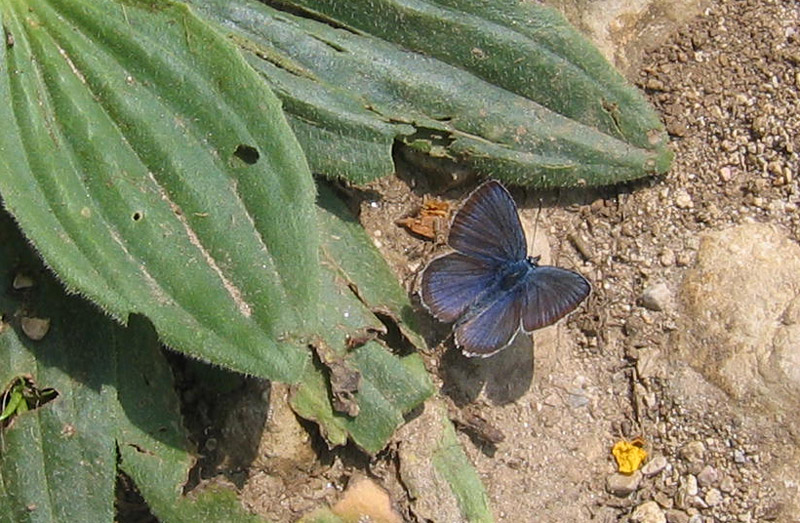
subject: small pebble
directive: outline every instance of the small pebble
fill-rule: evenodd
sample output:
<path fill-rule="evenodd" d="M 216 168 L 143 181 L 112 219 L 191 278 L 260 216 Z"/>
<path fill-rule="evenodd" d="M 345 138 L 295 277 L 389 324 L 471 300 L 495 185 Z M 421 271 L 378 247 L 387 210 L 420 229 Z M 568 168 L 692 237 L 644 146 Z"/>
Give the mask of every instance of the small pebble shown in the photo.
<path fill-rule="evenodd" d="M 716 484 L 719 480 L 719 474 L 717 470 L 713 467 L 709 465 L 706 465 L 697 476 L 698 484 L 702 487 L 707 487 Z"/>
<path fill-rule="evenodd" d="M 677 266 L 682 267 L 686 267 L 691 263 L 692 259 L 691 254 L 687 252 L 679 252 L 676 257 L 676 262 Z"/>
<path fill-rule="evenodd" d="M 679 452 L 680 457 L 690 462 L 694 463 L 703 462 L 706 450 L 705 444 L 701 441 L 691 441 L 682 447 Z"/>
<path fill-rule="evenodd" d="M 684 512 L 680 510 L 675 509 L 673 510 L 668 510 L 666 513 L 666 519 L 668 523 L 688 523 L 689 519 L 689 515 Z"/>
<path fill-rule="evenodd" d="M 574 388 L 570 390 L 567 396 L 566 403 L 570 408 L 575 409 L 588 405 L 590 401 L 583 390 L 579 388 Z"/>
<path fill-rule="evenodd" d="M 666 523 L 667 521 L 665 514 L 655 501 L 647 501 L 636 507 L 630 517 L 630 521 L 641 523 Z"/>
<path fill-rule="evenodd" d="M 720 490 L 725 493 L 729 494 L 733 493 L 736 489 L 735 482 L 731 476 L 725 476 L 720 483 Z"/>
<path fill-rule="evenodd" d="M 661 491 L 658 491 L 653 494 L 653 498 L 662 508 L 667 509 L 672 509 L 674 505 L 674 501 L 670 496 L 665 493 Z"/>
<path fill-rule="evenodd" d="M 16 290 L 21 290 L 33 287 L 34 283 L 33 279 L 31 276 L 24 273 L 17 273 L 14 278 L 12 283 L 12 287 Z"/>
<path fill-rule="evenodd" d="M 641 297 L 641 303 L 646 308 L 655 311 L 662 311 L 667 308 L 671 298 L 671 294 L 666 284 L 662 282 L 650 285 L 646 288 L 644 290 Z"/>
<path fill-rule="evenodd" d="M 704 500 L 709 507 L 713 507 L 721 503 L 723 499 L 721 492 L 715 488 L 709 489 L 704 498 Z"/>
<path fill-rule="evenodd" d="M 653 476 L 660 473 L 667 465 L 667 461 L 666 457 L 658 455 L 660 456 L 655 456 L 643 466 L 641 470 L 644 476 L 649 477 Z"/>
<path fill-rule="evenodd" d="M 686 190 L 681 188 L 675 191 L 675 197 L 674 199 L 676 207 L 683 209 L 689 209 L 693 207 L 693 202 L 691 197 Z"/>
<path fill-rule="evenodd" d="M 635 491 L 640 485 L 642 478 L 641 472 L 637 470 L 633 474 L 629 475 L 619 473 L 615 473 L 609 476 L 607 480 L 607 490 L 612 494 L 619 497 L 626 497 Z"/>
<path fill-rule="evenodd" d="M 659 260 L 662 266 L 669 267 L 675 264 L 676 260 L 676 256 L 673 250 L 668 248 L 664 248 L 661 252 L 659 256 Z"/>
<path fill-rule="evenodd" d="M 683 486 L 687 495 L 692 496 L 696 496 L 698 492 L 698 487 L 696 477 L 690 474 L 683 478 Z"/>
<path fill-rule="evenodd" d="M 20 324 L 22 329 L 26 336 L 32 340 L 37 341 L 43 339 L 49 330 L 50 326 L 50 318 L 21 317 Z"/>
<path fill-rule="evenodd" d="M 746 462 L 746 458 L 744 452 L 738 449 L 734 450 L 733 455 L 734 462 L 738 464 L 742 464 Z"/>
<path fill-rule="evenodd" d="M 692 474 L 687 476 L 684 476 L 679 479 L 680 485 L 676 494 L 675 499 L 676 505 L 680 508 L 687 508 L 693 505 L 698 492 L 698 488 L 696 479 Z"/>

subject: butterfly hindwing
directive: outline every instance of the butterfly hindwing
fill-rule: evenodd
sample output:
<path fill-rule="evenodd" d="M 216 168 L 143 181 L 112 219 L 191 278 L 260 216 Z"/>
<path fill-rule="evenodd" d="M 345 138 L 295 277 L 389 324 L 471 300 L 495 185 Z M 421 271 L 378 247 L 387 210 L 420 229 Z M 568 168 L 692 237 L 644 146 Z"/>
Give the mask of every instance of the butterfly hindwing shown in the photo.
<path fill-rule="evenodd" d="M 554 323 L 572 311 L 589 295 L 591 287 L 588 281 L 581 275 L 573 271 L 551 266 L 538 266 L 528 274 L 524 292 L 522 294 L 523 301 L 522 312 L 522 327 L 527 333 Z"/>
<path fill-rule="evenodd" d="M 458 323 L 455 329 L 455 341 L 465 355 L 470 356 L 487 357 L 506 347 L 513 339 L 520 327 L 520 320 L 523 302 L 521 294 L 524 290 L 522 286 L 518 286 L 514 291 L 501 293 L 495 301 L 488 307 L 463 321 Z"/>
<path fill-rule="evenodd" d="M 432 260 L 422 274 L 421 285 L 421 298 L 423 303 L 434 316 L 443 322 L 452 322 L 459 318 L 478 298 L 490 285 L 495 276 L 496 269 L 485 261 L 456 253 L 451 253 Z"/>
<path fill-rule="evenodd" d="M 449 232 L 448 243 L 455 250 L 467 256 L 497 263 L 512 262 L 524 259 L 527 255 L 526 241 L 514 201 L 509 193 L 499 182 L 490 181 L 483 184 L 470 195 L 455 216 Z"/>

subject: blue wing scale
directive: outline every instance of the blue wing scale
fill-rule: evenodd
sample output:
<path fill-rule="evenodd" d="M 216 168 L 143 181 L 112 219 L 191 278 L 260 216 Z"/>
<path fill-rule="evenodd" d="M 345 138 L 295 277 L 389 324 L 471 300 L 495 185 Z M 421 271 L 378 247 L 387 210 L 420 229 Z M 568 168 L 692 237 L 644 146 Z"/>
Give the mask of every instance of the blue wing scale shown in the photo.
<path fill-rule="evenodd" d="M 499 182 L 489 181 L 482 185 L 471 194 L 453 219 L 448 238 L 448 243 L 454 250 L 468 256 L 496 263 L 523 260 L 527 255 L 526 240 L 513 199 L 509 193 Z"/>
<path fill-rule="evenodd" d="M 523 296 L 524 304 L 522 308 L 522 327 L 527 333 L 554 323 L 571 312 L 589 295 L 591 287 L 588 281 L 578 273 L 557 267 L 547 266 L 539 266 L 529 273 Z"/>
<path fill-rule="evenodd" d="M 510 344 L 520 327 L 520 319 L 522 303 L 519 293 L 523 287 L 518 287 L 519 291 L 505 293 L 490 306 L 456 325 L 455 332 L 455 341 L 465 355 L 487 357 L 501 350 Z"/>
<path fill-rule="evenodd" d="M 482 295 L 486 288 L 490 286 L 496 272 L 491 265 L 482 260 L 468 257 L 458 253 L 452 253 L 433 259 L 422 274 L 421 287 L 421 294 L 422 302 L 435 317 L 444 322 L 453 322 L 465 313 L 468 308 Z"/>

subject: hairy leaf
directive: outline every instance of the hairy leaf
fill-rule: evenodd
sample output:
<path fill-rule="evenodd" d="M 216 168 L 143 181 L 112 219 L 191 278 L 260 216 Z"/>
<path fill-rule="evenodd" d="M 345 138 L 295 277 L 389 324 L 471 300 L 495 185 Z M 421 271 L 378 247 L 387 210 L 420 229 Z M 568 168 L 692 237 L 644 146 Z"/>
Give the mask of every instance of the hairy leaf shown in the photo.
<path fill-rule="evenodd" d="M 7 214 L 0 211 L 0 284 L 6 291 L 0 294 L 0 311 L 4 320 L 0 327 L 0 388 L 23 376 L 33 387 L 52 389 L 58 396 L 45 404 L 13 416 L 0 430 L 0 521 L 113 521 L 118 458 L 123 471 L 133 478 L 152 511 L 164 521 L 195 521 L 215 515 L 211 520 L 246 521 L 251 517 L 241 508 L 232 490 L 194 493 L 190 501 L 181 493 L 194 459 L 182 425 L 171 373 L 152 327 L 142 317 L 135 317 L 125 329 L 77 296 L 68 296 L 30 251 Z M 31 318 L 47 320 L 49 329 L 31 332 L 25 321 Z"/>
<path fill-rule="evenodd" d="M 662 124 L 642 95 L 619 75 L 589 43 L 554 10 L 539 5 L 508 0 L 481 2 L 473 0 L 294 0 L 277 3 L 284 11 L 250 0 L 191 0 L 203 13 L 220 23 L 282 100 L 293 127 L 305 149 L 313 171 L 359 183 L 390 173 L 392 139 L 428 156 L 463 161 L 480 172 L 512 183 L 540 186 L 600 185 L 666 172 L 672 159 Z"/>
<path fill-rule="evenodd" d="M 162 339 L 176 350 L 241 371 L 283 381 L 296 381 L 307 362 L 307 352 L 284 340 L 300 337 L 317 301 L 318 245 L 313 204 L 316 191 L 301 150 L 285 120 L 278 101 L 231 44 L 219 36 L 185 6 L 169 0 L 157 2 L 94 0 L 0 0 L 0 17 L 8 45 L 0 46 L 0 119 L 5 123 L 0 138 L 0 194 L 24 232 L 69 289 L 89 297 L 115 318 L 125 321 L 132 312 L 150 317 Z"/>
<path fill-rule="evenodd" d="M 446 415 L 444 409 L 438 408 L 441 421 L 441 432 L 438 447 L 433 451 L 432 462 L 434 468 L 445 479 L 457 501 L 465 520 L 472 522 L 489 522 L 494 520 L 489 505 L 488 496 L 477 472 L 462 448 L 459 442 L 452 424 Z"/>
<path fill-rule="evenodd" d="M 410 305 L 389 268 L 366 236 L 365 232 L 328 188 L 320 184 L 320 205 L 319 216 L 322 236 L 323 282 L 319 320 L 321 327 L 316 341 L 318 357 L 317 364 L 308 368 L 304 377 L 294 390 L 291 400 L 292 407 L 299 415 L 318 422 L 324 435 L 332 445 L 343 445 L 349 436 L 360 447 L 373 454 L 382 449 L 397 427 L 403 423 L 403 415 L 423 402 L 432 392 L 432 385 L 419 355 L 414 353 L 400 357 L 391 353 L 383 344 L 370 338 L 387 330 L 374 313 L 379 312 L 389 321 L 398 324 L 400 333 L 411 343 L 423 344 L 414 328 Z M 341 374 L 357 374 L 360 378 L 352 399 L 358 410 L 347 413 L 336 410 L 331 398 L 338 393 L 336 381 L 330 377 L 337 372 Z"/>

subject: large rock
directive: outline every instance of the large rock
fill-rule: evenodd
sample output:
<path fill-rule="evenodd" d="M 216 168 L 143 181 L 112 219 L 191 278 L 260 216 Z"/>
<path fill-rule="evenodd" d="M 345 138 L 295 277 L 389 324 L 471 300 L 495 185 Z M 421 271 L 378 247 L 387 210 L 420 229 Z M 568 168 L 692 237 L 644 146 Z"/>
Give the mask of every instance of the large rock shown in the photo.
<path fill-rule="evenodd" d="M 659 45 L 678 28 L 683 27 L 708 4 L 708 0 L 545 0 L 546 3 L 562 11 L 569 20 L 588 36 L 610 62 L 626 75 L 635 71 L 645 53 Z"/>
<path fill-rule="evenodd" d="M 800 262 L 800 247 L 778 228 L 763 224 L 746 224 L 706 235 L 702 240 L 698 253 L 696 266 L 687 273 L 680 294 L 682 308 L 681 325 L 676 338 L 678 353 L 695 368 L 733 397 L 744 401 L 751 400 L 770 406 L 792 419 L 800 407 Z"/>

